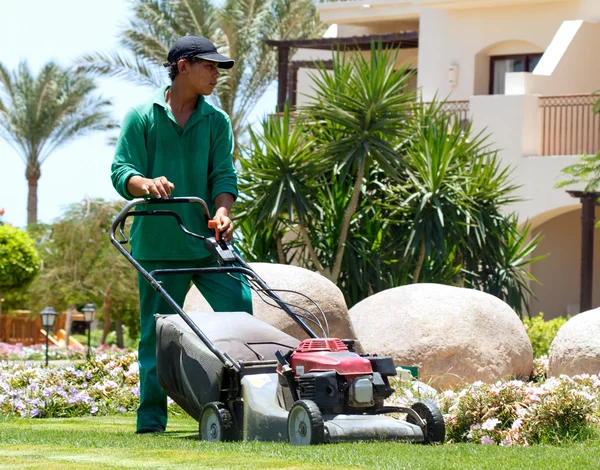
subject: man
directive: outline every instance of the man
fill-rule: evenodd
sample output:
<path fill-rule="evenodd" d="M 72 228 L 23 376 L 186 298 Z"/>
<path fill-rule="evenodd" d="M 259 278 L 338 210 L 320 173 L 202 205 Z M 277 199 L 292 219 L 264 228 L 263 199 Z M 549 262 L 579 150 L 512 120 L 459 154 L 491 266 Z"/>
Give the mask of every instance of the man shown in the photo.
<path fill-rule="evenodd" d="M 218 68 L 232 68 L 234 61 L 218 53 L 214 45 L 204 37 L 186 36 L 173 43 L 166 64 L 172 84 L 161 88 L 150 101 L 129 111 L 124 118 L 112 166 L 112 182 L 118 193 L 126 199 L 141 197 L 197 196 L 206 201 L 224 241 L 233 241 L 233 228 L 230 211 L 237 194 L 237 179 L 232 160 L 234 144 L 230 121 L 227 114 L 208 103 L 203 96 L 212 94 L 220 74 Z M 132 254 L 146 270 L 213 266 L 217 264 L 204 248 L 202 242 L 183 233 L 173 217 L 140 216 L 134 219 L 130 235 Z M 163 432 L 167 423 L 167 398 L 158 383 L 156 371 L 156 336 L 154 313 L 168 314 L 173 312 L 163 298 L 139 275 L 141 331 L 139 346 L 140 384 L 140 403 L 137 413 L 137 433 Z M 191 281 L 195 284 L 215 311 L 246 311 L 252 313 L 251 295 L 248 287 L 237 278 L 223 274 L 198 276 L 179 275 L 161 277 L 162 285 L 178 304 L 182 306 Z M 186 227 L 194 232 L 210 236 L 200 207 L 196 203 L 168 206 L 179 213 Z"/>

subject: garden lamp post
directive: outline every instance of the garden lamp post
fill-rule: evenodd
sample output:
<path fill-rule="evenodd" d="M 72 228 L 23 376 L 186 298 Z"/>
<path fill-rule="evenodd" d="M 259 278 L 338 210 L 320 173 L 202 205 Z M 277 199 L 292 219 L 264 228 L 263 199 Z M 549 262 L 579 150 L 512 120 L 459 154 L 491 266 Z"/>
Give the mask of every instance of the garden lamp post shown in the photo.
<path fill-rule="evenodd" d="M 52 307 L 48 306 L 42 310 L 41 315 L 42 324 L 46 332 L 46 359 L 45 364 L 48 368 L 48 360 L 49 338 L 49 330 L 54 326 L 55 319 L 58 314 Z"/>
<path fill-rule="evenodd" d="M 88 334 L 87 343 L 88 347 L 87 352 L 87 359 L 89 360 L 91 353 L 91 339 L 90 341 L 91 324 L 95 317 L 96 312 L 96 308 L 93 303 L 89 303 L 83 307 L 82 311 L 84 315 L 84 320 L 87 326 Z"/>

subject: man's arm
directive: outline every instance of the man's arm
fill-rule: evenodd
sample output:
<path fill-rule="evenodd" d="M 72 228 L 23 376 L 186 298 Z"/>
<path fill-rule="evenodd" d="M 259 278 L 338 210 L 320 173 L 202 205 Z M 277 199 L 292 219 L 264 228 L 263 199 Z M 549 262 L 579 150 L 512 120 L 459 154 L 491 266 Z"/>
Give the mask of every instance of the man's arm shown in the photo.
<path fill-rule="evenodd" d="M 113 185 L 119 194 L 126 199 L 150 195 L 160 198 L 169 196 L 175 186 L 163 176 L 151 179 L 145 177 L 147 170 L 147 154 L 144 135 L 144 120 L 135 109 L 131 109 L 124 117 L 111 169 L 111 177 Z"/>

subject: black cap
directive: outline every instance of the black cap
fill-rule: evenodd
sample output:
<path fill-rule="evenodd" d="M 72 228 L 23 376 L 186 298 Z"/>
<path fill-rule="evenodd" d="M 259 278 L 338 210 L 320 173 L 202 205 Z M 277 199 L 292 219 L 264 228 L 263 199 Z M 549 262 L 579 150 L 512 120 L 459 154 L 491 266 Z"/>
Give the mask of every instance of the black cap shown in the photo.
<path fill-rule="evenodd" d="M 218 53 L 214 44 L 209 40 L 203 37 L 197 36 L 184 36 L 174 43 L 170 50 L 167 58 L 168 62 L 173 63 L 184 57 L 192 57 L 216 62 L 220 68 L 228 69 L 232 68 L 234 64 L 233 60 Z"/>

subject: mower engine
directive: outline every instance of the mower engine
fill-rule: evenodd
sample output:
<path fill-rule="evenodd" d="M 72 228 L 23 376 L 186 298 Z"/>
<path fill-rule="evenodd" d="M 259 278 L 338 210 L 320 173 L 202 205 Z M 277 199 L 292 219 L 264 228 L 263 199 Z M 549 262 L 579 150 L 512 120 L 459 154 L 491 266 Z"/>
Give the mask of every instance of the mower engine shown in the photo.
<path fill-rule="evenodd" d="M 315 403 L 323 414 L 353 414 L 372 413 L 383 407 L 384 400 L 393 394 L 388 377 L 397 375 L 392 358 L 388 356 L 361 356 L 354 351 L 354 340 L 342 340 L 335 338 L 303 340 L 298 348 L 285 357 L 279 355 L 278 374 L 279 378 L 278 397 L 281 406 L 289 411 L 296 400 L 310 400 Z"/>

